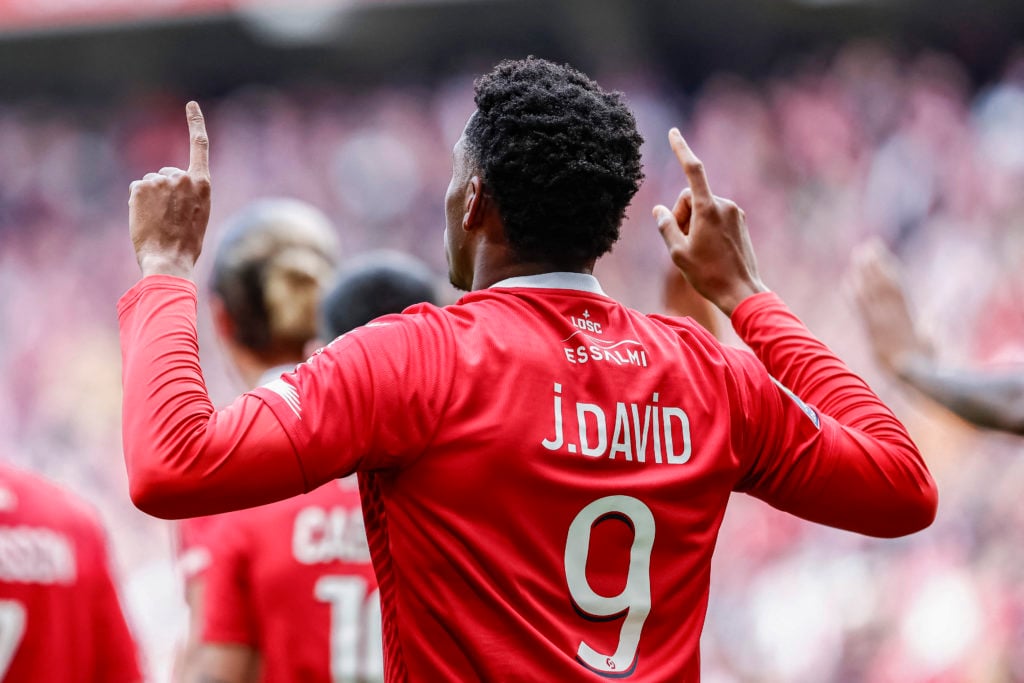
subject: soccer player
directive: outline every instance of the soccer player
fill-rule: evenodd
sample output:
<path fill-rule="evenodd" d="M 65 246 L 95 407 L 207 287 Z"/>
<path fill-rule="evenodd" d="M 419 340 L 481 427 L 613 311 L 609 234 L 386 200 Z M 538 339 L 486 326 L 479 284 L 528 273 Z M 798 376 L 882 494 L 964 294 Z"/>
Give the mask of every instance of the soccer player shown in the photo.
<path fill-rule="evenodd" d="M 381 613 L 354 476 L 326 484 L 306 495 L 220 517 L 205 579 L 204 622 L 196 681 L 243 683 L 250 681 L 302 681 L 306 683 L 380 680 L 383 675 Z M 419 260 L 396 252 L 372 252 L 347 263 L 324 295 L 321 310 L 325 336 L 331 339 L 387 313 L 396 313 L 419 302 L 437 303 L 433 274 Z"/>
<path fill-rule="evenodd" d="M 313 206 L 294 199 L 277 198 L 255 201 L 231 218 L 216 253 L 211 286 L 211 305 L 215 329 L 230 362 L 248 389 L 290 371 L 308 355 L 307 347 L 317 336 L 318 307 L 323 292 L 335 272 L 339 250 L 336 230 L 325 215 Z M 190 612 L 189 636 L 177 666 L 179 680 L 192 681 L 197 676 L 199 643 L 207 621 L 207 577 L 214 554 L 225 547 L 227 538 L 234 537 L 225 518 L 213 516 L 184 520 L 179 527 L 179 561 L 185 580 L 185 593 Z M 238 647 L 225 648 L 228 654 L 215 658 L 222 678 L 229 678 L 225 672 L 256 668 L 255 643 L 248 640 L 238 643 L 240 627 L 225 636 L 225 627 L 213 635 Z M 337 494 L 354 507 L 359 506 L 356 492 Z M 276 657 L 266 664 L 271 672 L 278 666 Z M 323 668 L 328 665 L 326 644 L 323 648 Z M 294 650 L 299 661 L 304 660 L 302 648 Z M 321 640 L 327 641 L 326 616 Z M 215 594 L 214 605 L 221 605 L 223 597 Z M 369 570 L 359 567 L 360 576 Z M 306 603 L 314 600 L 311 591 Z"/>
<path fill-rule="evenodd" d="M 947 367 L 936 361 L 932 347 L 919 332 L 910 311 L 906 295 L 900 282 L 900 268 L 898 260 L 878 241 L 863 246 L 855 255 L 852 272 L 855 298 L 867 331 L 872 350 L 882 367 L 893 376 L 977 426 L 1024 435 L 1024 372 L 985 372 Z"/>
<path fill-rule="evenodd" d="M 206 514 L 294 495 L 356 470 L 365 480 L 363 504 L 383 614 L 386 680 L 597 681 L 608 677 L 693 681 L 699 679 L 699 639 L 707 603 L 711 554 L 730 493 L 743 491 L 809 520 L 875 536 L 905 535 L 930 525 L 938 502 L 933 480 L 906 430 L 880 400 L 761 283 L 741 209 L 712 193 L 702 166 L 675 128 L 668 137 L 689 182 L 672 207 L 653 210 L 672 259 L 699 292 L 722 310 L 754 353 L 724 347 L 692 320 L 642 315 L 606 296 L 590 271 L 616 240 L 624 213 L 641 180 L 640 137 L 625 101 L 572 68 L 532 58 L 501 63 L 475 83 L 475 109 L 453 151 L 453 175 L 446 194 L 445 244 L 451 281 L 470 293 L 448 308 L 423 305 L 352 331 L 284 377 L 248 393 L 218 412 L 209 401 L 198 364 L 193 275 L 209 210 L 208 140 L 199 106 L 190 102 L 191 166 L 134 182 L 130 199 L 130 231 L 144 278 L 119 301 L 124 367 L 124 444 L 132 498 L 141 509 L 163 518 Z"/>
<path fill-rule="evenodd" d="M 105 535 L 94 511 L 63 489 L 38 476 L 0 462 L 0 681 L 62 683 L 141 683 L 135 645 L 122 612 L 110 572 Z"/>

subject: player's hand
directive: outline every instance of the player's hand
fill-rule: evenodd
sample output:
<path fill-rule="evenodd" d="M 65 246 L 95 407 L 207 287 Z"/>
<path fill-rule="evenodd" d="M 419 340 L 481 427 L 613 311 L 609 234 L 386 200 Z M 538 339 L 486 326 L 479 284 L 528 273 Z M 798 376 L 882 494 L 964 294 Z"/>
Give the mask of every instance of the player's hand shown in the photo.
<path fill-rule="evenodd" d="M 129 202 L 129 224 L 131 238 L 143 276 L 155 274 L 166 274 L 189 278 L 200 254 L 210 212 L 211 190 L 209 167 L 209 144 L 202 113 L 197 103 L 189 102 L 186 107 L 190 141 L 190 154 L 188 171 L 167 167 L 131 183 Z"/>
<path fill-rule="evenodd" d="M 850 276 L 851 290 L 865 326 L 872 350 L 881 366 L 900 376 L 913 362 L 930 359 L 934 356 L 932 347 L 916 329 L 905 294 L 900 282 L 900 267 L 896 259 L 879 240 L 874 240 L 857 248 L 854 254 Z"/>
<path fill-rule="evenodd" d="M 760 292 L 768 291 L 758 275 L 755 256 L 746 227 L 744 212 L 732 201 L 715 196 L 710 189 L 703 165 L 688 146 L 678 129 L 674 128 L 669 132 L 669 142 L 683 168 L 690 187 L 683 190 L 672 209 L 659 205 L 654 208 L 653 213 L 673 262 L 698 292 L 728 315 L 747 297 Z"/>

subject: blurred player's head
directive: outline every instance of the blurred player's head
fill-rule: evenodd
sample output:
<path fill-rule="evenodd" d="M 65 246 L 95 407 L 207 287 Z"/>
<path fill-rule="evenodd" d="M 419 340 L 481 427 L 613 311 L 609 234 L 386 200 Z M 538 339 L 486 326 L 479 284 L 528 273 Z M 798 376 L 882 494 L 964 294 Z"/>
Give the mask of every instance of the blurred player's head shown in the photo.
<path fill-rule="evenodd" d="M 446 195 L 446 247 L 452 284 L 463 289 L 471 289 L 482 248 L 496 247 L 507 251 L 507 261 L 552 270 L 590 270 L 597 258 L 609 251 L 616 240 L 625 211 L 643 179 L 640 150 L 642 141 L 632 114 L 620 93 L 605 91 L 585 75 L 567 65 L 558 65 L 536 58 L 503 62 L 475 82 L 475 109 L 454 149 L 453 176 Z"/>
<path fill-rule="evenodd" d="M 425 264 L 409 255 L 392 251 L 375 251 L 355 258 L 342 267 L 332 285 L 324 296 L 321 308 L 321 328 L 324 339 L 332 339 L 383 315 L 400 312 L 410 306 L 425 302 L 437 305 L 438 299 L 435 276 Z"/>
<path fill-rule="evenodd" d="M 317 336 L 318 308 L 324 288 L 334 273 L 338 250 L 338 239 L 334 227 L 321 211 L 301 201 L 289 199 L 267 199 L 253 202 L 232 218 L 216 253 L 212 281 L 215 324 L 245 376 L 245 363 L 260 372 L 276 365 L 299 362 L 304 359 L 305 344 Z"/>

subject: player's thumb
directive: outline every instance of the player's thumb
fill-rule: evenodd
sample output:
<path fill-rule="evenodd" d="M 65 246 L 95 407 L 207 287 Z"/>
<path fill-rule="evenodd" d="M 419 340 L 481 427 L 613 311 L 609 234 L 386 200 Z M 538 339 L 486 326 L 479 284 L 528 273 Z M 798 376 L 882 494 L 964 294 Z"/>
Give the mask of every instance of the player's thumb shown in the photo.
<path fill-rule="evenodd" d="M 666 207 L 662 205 L 656 205 L 652 212 L 661 235 L 671 258 L 677 266 L 683 265 L 687 260 L 689 240 L 682 230 L 672 212 Z"/>

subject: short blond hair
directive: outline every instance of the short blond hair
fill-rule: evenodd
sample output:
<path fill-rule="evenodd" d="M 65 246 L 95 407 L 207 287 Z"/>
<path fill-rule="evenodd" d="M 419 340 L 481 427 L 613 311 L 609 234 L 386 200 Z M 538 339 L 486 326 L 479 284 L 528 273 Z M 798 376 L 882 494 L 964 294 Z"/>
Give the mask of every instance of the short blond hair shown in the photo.
<path fill-rule="evenodd" d="M 337 232 L 328 218 L 318 209 L 300 200 L 277 198 L 253 202 L 233 217 L 216 253 L 212 282 L 212 290 L 222 301 L 235 326 L 235 340 L 256 352 L 292 351 L 301 354 L 304 345 L 317 336 L 318 309 L 324 289 L 330 281 L 337 263 L 339 248 Z"/>

